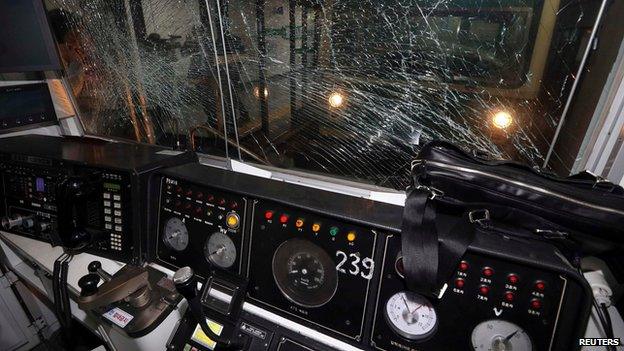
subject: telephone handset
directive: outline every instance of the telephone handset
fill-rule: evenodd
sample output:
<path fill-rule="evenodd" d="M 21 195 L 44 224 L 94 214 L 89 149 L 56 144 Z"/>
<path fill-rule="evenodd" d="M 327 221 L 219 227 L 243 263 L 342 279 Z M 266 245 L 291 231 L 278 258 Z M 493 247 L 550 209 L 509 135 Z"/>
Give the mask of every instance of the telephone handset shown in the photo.
<path fill-rule="evenodd" d="M 53 238 L 53 244 L 60 245 L 68 249 L 78 252 L 99 241 L 102 236 L 103 232 L 96 224 L 99 220 L 94 221 L 93 216 L 98 216 L 101 212 L 99 209 L 102 192 L 101 186 L 102 182 L 100 174 L 96 173 L 81 175 L 72 175 L 65 178 L 59 185 L 57 189 L 57 202 L 58 238 Z"/>

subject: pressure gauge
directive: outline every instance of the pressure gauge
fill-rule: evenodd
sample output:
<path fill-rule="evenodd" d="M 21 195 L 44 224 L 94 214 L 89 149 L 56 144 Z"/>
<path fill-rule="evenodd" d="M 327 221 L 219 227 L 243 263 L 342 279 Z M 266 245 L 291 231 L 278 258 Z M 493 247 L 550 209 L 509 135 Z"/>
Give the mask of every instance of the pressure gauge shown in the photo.
<path fill-rule="evenodd" d="M 187 228 L 185 224 L 179 218 L 173 217 L 167 221 L 165 225 L 164 232 L 163 240 L 166 246 L 176 251 L 181 251 L 185 250 L 188 245 L 189 241 L 189 237 Z"/>
<path fill-rule="evenodd" d="M 513 323 L 502 320 L 493 319 L 478 324 L 472 331 L 471 339 L 474 350 L 503 351 L 532 351 L 532 344 L 530 338 L 522 328 Z"/>
<path fill-rule="evenodd" d="M 416 341 L 425 339 L 432 335 L 437 330 L 437 316 L 435 310 L 429 301 L 424 297 L 415 293 L 407 291 L 403 291 L 395 294 L 389 298 L 386 304 L 385 314 L 387 322 L 396 333 L 408 339 Z"/>
<path fill-rule="evenodd" d="M 231 267 L 235 262 L 237 255 L 237 251 L 234 243 L 227 235 L 217 232 L 210 236 L 205 245 L 204 252 L 207 260 L 218 267 L 226 269 Z"/>

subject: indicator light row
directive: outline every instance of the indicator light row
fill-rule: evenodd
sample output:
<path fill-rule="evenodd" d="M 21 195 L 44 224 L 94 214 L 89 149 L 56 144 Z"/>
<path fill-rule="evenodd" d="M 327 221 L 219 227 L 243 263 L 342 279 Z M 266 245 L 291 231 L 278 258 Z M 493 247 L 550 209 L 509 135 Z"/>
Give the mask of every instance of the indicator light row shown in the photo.
<path fill-rule="evenodd" d="M 518 275 L 514 273 L 508 273 L 507 276 L 507 283 L 512 285 L 516 285 L 521 281 Z M 481 273 L 483 277 L 488 278 L 493 277 L 495 273 L 494 269 L 490 267 L 486 266 L 481 269 Z M 535 291 L 542 293 L 546 287 L 544 282 L 540 280 L 536 280 L 533 287 Z M 465 261 L 461 261 L 457 269 L 461 272 L 466 272 L 469 268 L 469 264 Z"/>
<path fill-rule="evenodd" d="M 225 207 L 226 205 L 231 209 L 237 209 L 239 206 L 238 202 L 232 201 L 228 203 L 226 199 L 222 198 L 217 198 L 211 194 L 206 194 L 201 191 L 194 192 L 194 191 L 190 189 L 184 190 L 181 186 L 177 186 L 167 185 L 167 190 L 175 193 L 181 196 L 185 196 L 185 197 L 216 204 L 216 205 Z"/>
<path fill-rule="evenodd" d="M 290 216 L 285 213 L 281 213 L 278 218 L 278 222 L 283 225 L 288 224 L 290 220 Z M 267 210 L 264 214 L 264 218 L 269 221 L 275 219 L 276 215 L 275 211 Z M 294 222 L 295 228 L 303 228 L 305 225 L 305 218 L 297 218 Z M 311 226 L 312 232 L 316 233 L 321 232 L 322 224 L 318 222 L 314 222 Z M 329 229 L 329 234 L 334 237 L 340 233 L 340 229 L 336 226 L 331 226 Z M 355 241 L 357 235 L 355 231 L 349 231 L 346 236 L 348 241 L 351 242 Z"/>

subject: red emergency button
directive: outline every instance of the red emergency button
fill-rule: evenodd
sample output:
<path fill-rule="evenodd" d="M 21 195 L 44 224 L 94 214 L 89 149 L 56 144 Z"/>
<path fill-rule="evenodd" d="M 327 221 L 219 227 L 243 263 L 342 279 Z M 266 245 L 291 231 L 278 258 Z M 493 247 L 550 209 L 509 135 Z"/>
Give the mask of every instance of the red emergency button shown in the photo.
<path fill-rule="evenodd" d="M 264 215 L 265 219 L 267 220 L 271 220 L 273 218 L 274 212 L 270 210 L 267 210 Z"/>
<path fill-rule="evenodd" d="M 542 306 L 542 304 L 540 300 L 538 299 L 533 299 L 532 301 L 531 299 L 530 305 L 532 309 L 537 310 L 541 308 Z"/>
<path fill-rule="evenodd" d="M 505 301 L 509 302 L 513 302 L 515 298 L 515 296 L 513 292 L 507 291 L 504 295 L 504 297 Z"/>
<path fill-rule="evenodd" d="M 484 286 L 479 287 L 479 294 L 483 295 L 487 295 L 489 293 L 490 289 L 488 286 L 482 285 Z"/>
<path fill-rule="evenodd" d="M 455 280 L 455 287 L 459 289 L 462 289 L 464 287 L 465 283 L 464 279 L 459 278 Z"/>
<path fill-rule="evenodd" d="M 282 224 L 286 224 L 288 222 L 289 218 L 290 217 L 286 214 L 282 214 L 279 219 L 279 222 Z"/>
<path fill-rule="evenodd" d="M 535 290 L 540 291 L 538 292 L 543 292 L 545 288 L 545 283 L 542 281 L 537 281 L 535 284 Z"/>
<path fill-rule="evenodd" d="M 484 267 L 482 271 L 483 276 L 487 277 L 491 277 L 494 273 L 493 269 L 489 267 Z"/>
<path fill-rule="evenodd" d="M 461 261 L 459 265 L 459 270 L 463 272 L 467 271 L 469 267 L 469 264 L 465 261 Z"/>
<path fill-rule="evenodd" d="M 509 274 L 507 278 L 509 283 L 512 284 L 517 284 L 519 281 L 519 277 L 515 274 Z"/>

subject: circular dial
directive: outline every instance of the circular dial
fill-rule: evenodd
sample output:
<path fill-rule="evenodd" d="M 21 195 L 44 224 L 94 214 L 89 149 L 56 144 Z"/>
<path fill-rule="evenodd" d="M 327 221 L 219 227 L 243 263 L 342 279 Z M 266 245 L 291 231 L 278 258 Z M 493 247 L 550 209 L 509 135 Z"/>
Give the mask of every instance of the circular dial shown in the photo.
<path fill-rule="evenodd" d="M 532 344 L 530 338 L 522 328 L 508 321 L 493 319 L 478 324 L 472 331 L 471 339 L 474 350 L 509 351 L 532 351 Z"/>
<path fill-rule="evenodd" d="M 213 233 L 206 242 L 204 248 L 204 253 L 207 260 L 218 267 L 226 269 L 231 267 L 235 262 L 237 255 L 237 251 L 234 242 L 226 235 L 220 232 Z"/>
<path fill-rule="evenodd" d="M 437 315 L 431 303 L 424 297 L 415 293 L 407 291 L 403 291 L 393 295 L 387 300 L 385 313 L 386 319 L 393 330 L 398 334 L 410 340 L 422 340 L 432 335 L 435 331 L 437 327 Z"/>
<path fill-rule="evenodd" d="M 172 249 L 177 251 L 181 251 L 185 250 L 188 245 L 189 241 L 189 237 L 187 228 L 185 224 L 178 217 L 173 217 L 166 222 L 164 230 L 164 234 L 163 239 L 166 246 Z"/>
<path fill-rule="evenodd" d="M 275 252 L 272 263 L 274 277 L 279 289 L 286 298 L 299 305 L 306 307 L 319 307 L 331 300 L 335 293 L 338 285 L 338 278 L 333 260 L 322 248 L 307 240 L 299 239 L 291 239 L 281 244 Z"/>

